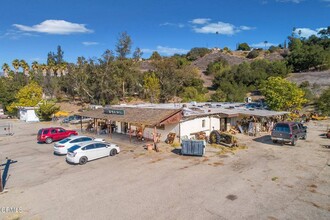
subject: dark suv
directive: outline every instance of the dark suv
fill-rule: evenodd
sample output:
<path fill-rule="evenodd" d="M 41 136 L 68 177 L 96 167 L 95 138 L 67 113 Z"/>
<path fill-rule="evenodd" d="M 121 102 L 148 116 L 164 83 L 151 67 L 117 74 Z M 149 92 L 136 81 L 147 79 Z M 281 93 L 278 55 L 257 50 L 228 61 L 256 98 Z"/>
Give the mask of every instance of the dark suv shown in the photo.
<path fill-rule="evenodd" d="M 273 143 L 281 142 L 282 143 L 291 143 L 292 146 L 295 146 L 297 140 L 300 139 L 306 139 L 307 137 L 307 127 L 300 123 L 296 122 L 280 122 L 278 123 L 277 123 L 272 131 L 271 136 Z"/>

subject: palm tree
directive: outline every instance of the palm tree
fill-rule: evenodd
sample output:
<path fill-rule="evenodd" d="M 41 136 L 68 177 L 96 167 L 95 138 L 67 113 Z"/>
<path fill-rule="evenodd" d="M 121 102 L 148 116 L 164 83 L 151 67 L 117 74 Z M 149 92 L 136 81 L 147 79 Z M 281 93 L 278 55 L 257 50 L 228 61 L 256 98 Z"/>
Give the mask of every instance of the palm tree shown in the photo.
<path fill-rule="evenodd" d="M 2 67 L 2 69 L 4 72 L 4 77 L 8 77 L 8 74 L 10 70 L 10 66 L 6 63 L 4 63 Z"/>
<path fill-rule="evenodd" d="M 23 71 L 25 76 L 29 76 L 29 68 L 30 68 L 28 64 L 27 64 L 25 60 L 21 59 L 23 60 L 20 60 L 20 64 L 19 64 Z"/>
<path fill-rule="evenodd" d="M 47 65 L 45 64 L 43 64 L 39 67 L 41 67 L 44 78 L 45 77 L 47 76 Z"/>
<path fill-rule="evenodd" d="M 268 41 L 264 41 L 265 47 L 265 51 L 267 46 Z"/>
<path fill-rule="evenodd" d="M 32 68 L 35 74 L 37 74 L 39 67 L 39 65 L 37 61 L 33 61 L 35 62 L 32 62 Z"/>
<path fill-rule="evenodd" d="M 12 61 L 12 66 L 13 66 L 15 70 L 15 74 L 19 73 L 18 72 L 18 70 L 20 66 L 20 61 L 17 59 L 16 59 Z"/>
<path fill-rule="evenodd" d="M 62 75 L 65 76 L 68 72 L 68 70 L 67 63 L 61 63 L 60 66 L 61 64 Z"/>
<path fill-rule="evenodd" d="M 50 75 L 50 76 L 54 76 L 55 62 L 52 61 L 48 63 L 48 68 Z"/>

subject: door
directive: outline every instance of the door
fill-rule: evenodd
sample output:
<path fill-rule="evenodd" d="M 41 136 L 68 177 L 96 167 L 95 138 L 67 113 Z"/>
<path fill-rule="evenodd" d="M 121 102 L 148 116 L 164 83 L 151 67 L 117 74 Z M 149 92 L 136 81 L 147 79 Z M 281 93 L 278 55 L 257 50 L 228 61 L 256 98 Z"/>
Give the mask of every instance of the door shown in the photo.
<path fill-rule="evenodd" d="M 63 139 L 67 137 L 69 135 L 67 135 L 65 130 L 61 128 L 57 129 L 58 131 L 58 136 L 57 134 L 58 138 L 59 139 Z"/>
<path fill-rule="evenodd" d="M 51 129 L 50 133 L 50 137 L 55 141 L 59 140 L 58 130 L 56 128 L 52 128 L 54 129 Z"/>
<path fill-rule="evenodd" d="M 83 156 L 85 155 L 88 159 L 89 161 L 97 158 L 97 152 L 95 148 L 95 145 L 94 144 L 90 144 L 84 147 L 84 155 L 81 155 Z"/>
<path fill-rule="evenodd" d="M 227 118 L 220 118 L 220 131 L 227 131 Z"/>
<path fill-rule="evenodd" d="M 126 134 L 128 130 L 128 123 L 124 122 L 121 122 L 121 133 L 122 133 Z"/>
<path fill-rule="evenodd" d="M 96 143 L 94 144 L 95 146 L 95 152 L 96 158 L 99 158 L 104 157 L 109 155 L 109 148 L 107 148 L 107 145 L 103 143 Z"/>

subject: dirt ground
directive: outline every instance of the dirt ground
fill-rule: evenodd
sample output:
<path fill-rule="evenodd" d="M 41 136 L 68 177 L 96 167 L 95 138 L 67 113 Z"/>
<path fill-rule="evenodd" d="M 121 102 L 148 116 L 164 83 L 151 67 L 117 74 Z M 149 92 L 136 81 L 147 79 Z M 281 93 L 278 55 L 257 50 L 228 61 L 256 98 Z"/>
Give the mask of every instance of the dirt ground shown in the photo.
<path fill-rule="evenodd" d="M 25 123 L 13 120 L 15 135 L 0 137 L 0 158 L 6 157 L 19 161 L 11 166 L 5 193 L 0 194 L 0 219 L 267 219 L 271 220 L 282 219 L 330 219 L 330 150 L 324 146 L 330 144 L 330 139 L 326 139 L 323 134 L 330 125 L 330 121 L 308 122 L 308 136 L 306 141 L 299 140 L 296 146 L 272 144 L 268 134 L 258 137 L 251 137 L 240 134 L 236 136 L 246 148 L 224 154 L 219 153 L 220 149 L 207 145 L 205 158 L 179 155 L 180 150 L 164 144 L 159 146 L 161 152 L 149 152 L 143 148 L 144 143 L 133 140 L 131 144 L 125 135 L 113 135 L 112 141 L 120 145 L 122 152 L 116 156 L 104 158 L 90 162 L 83 166 L 66 164 L 65 157 L 53 155 L 53 145 L 41 144 L 36 143 L 36 135 L 39 128 L 51 126 L 51 123 Z M 21 212 L 12 213 L 5 210 L 8 208 L 17 207 Z"/>

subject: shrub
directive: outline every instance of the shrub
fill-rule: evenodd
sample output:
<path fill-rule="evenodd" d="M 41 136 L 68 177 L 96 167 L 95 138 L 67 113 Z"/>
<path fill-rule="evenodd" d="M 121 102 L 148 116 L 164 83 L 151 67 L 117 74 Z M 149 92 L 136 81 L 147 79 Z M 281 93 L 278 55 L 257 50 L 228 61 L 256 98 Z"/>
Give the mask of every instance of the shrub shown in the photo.
<path fill-rule="evenodd" d="M 252 50 L 252 51 L 248 53 L 247 58 L 252 59 L 253 59 L 259 56 L 259 51 L 255 50 Z"/>

